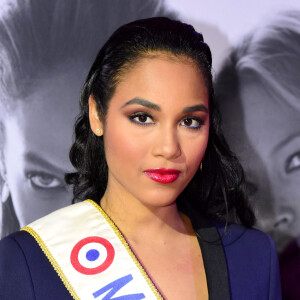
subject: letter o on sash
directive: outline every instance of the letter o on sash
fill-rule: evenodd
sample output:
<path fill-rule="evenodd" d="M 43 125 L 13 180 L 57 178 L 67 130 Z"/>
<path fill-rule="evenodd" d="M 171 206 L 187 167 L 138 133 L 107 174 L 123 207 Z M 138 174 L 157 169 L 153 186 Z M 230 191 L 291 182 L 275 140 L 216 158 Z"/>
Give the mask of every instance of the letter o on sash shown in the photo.
<path fill-rule="evenodd" d="M 115 251 L 111 243 L 107 240 L 103 238 L 95 236 L 91 236 L 81 240 L 76 244 L 72 250 L 70 258 L 72 266 L 79 272 L 86 275 L 94 275 L 102 272 L 108 268 L 112 264 L 115 255 Z"/>

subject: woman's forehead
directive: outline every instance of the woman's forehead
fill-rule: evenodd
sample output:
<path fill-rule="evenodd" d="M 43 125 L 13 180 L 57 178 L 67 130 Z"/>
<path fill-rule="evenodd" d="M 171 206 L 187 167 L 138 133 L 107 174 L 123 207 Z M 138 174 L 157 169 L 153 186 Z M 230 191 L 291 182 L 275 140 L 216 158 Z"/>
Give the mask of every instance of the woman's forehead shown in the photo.
<path fill-rule="evenodd" d="M 207 101 L 207 90 L 202 77 L 197 68 L 190 63 L 181 62 L 180 60 L 169 60 L 164 57 L 158 57 L 149 59 L 145 58 L 126 74 L 116 88 L 115 94 L 113 98 L 119 97 L 127 101 L 134 97 L 147 98 L 152 101 L 155 99 L 160 102 L 164 99 L 174 98 L 174 102 L 178 97 L 183 104 L 190 99 L 202 99 L 203 101 Z"/>

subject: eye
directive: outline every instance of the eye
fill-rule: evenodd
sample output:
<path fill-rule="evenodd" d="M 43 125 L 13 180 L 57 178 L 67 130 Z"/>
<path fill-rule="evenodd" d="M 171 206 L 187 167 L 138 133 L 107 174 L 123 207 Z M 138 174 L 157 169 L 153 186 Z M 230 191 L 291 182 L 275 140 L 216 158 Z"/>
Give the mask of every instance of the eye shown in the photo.
<path fill-rule="evenodd" d="M 199 129 L 203 124 L 204 123 L 202 119 L 193 117 L 187 117 L 189 118 L 184 118 L 180 123 L 180 125 L 188 128 L 195 129 Z"/>
<path fill-rule="evenodd" d="M 143 125 L 146 125 L 153 124 L 153 119 L 151 115 L 144 113 L 140 112 L 129 116 L 130 120 L 135 123 Z"/>
<path fill-rule="evenodd" d="M 300 152 L 298 152 L 292 155 L 287 159 L 286 166 L 286 171 L 287 173 L 291 173 L 292 172 L 300 169 Z"/>
<path fill-rule="evenodd" d="M 40 189 L 49 189 L 62 188 L 65 186 L 63 181 L 52 175 L 44 173 L 29 173 L 27 176 L 27 177 L 30 181 L 31 185 L 35 188 Z"/>

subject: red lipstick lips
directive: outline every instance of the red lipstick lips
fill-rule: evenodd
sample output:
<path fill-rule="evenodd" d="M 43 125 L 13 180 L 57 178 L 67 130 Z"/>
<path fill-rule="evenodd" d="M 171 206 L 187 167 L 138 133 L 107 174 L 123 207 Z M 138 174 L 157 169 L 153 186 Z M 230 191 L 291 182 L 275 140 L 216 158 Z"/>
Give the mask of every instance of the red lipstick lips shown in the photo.
<path fill-rule="evenodd" d="M 145 175 L 149 178 L 157 182 L 165 184 L 173 182 L 178 178 L 181 172 L 179 170 L 173 169 L 169 169 L 159 168 L 157 169 L 149 169 L 144 171 Z"/>

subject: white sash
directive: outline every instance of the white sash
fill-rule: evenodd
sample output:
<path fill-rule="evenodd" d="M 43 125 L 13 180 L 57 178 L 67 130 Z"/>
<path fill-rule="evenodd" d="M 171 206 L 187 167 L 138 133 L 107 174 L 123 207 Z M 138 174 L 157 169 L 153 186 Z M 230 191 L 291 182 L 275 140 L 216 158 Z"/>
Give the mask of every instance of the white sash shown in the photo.
<path fill-rule="evenodd" d="M 66 207 L 55 212 L 30 224 L 22 229 L 28 232 L 34 237 L 74 299 L 101 299 L 106 300 L 113 299 L 128 300 L 151 299 L 163 299 L 156 288 L 135 256 L 119 230 L 111 220 L 97 204 L 91 200 L 86 201 Z"/>

